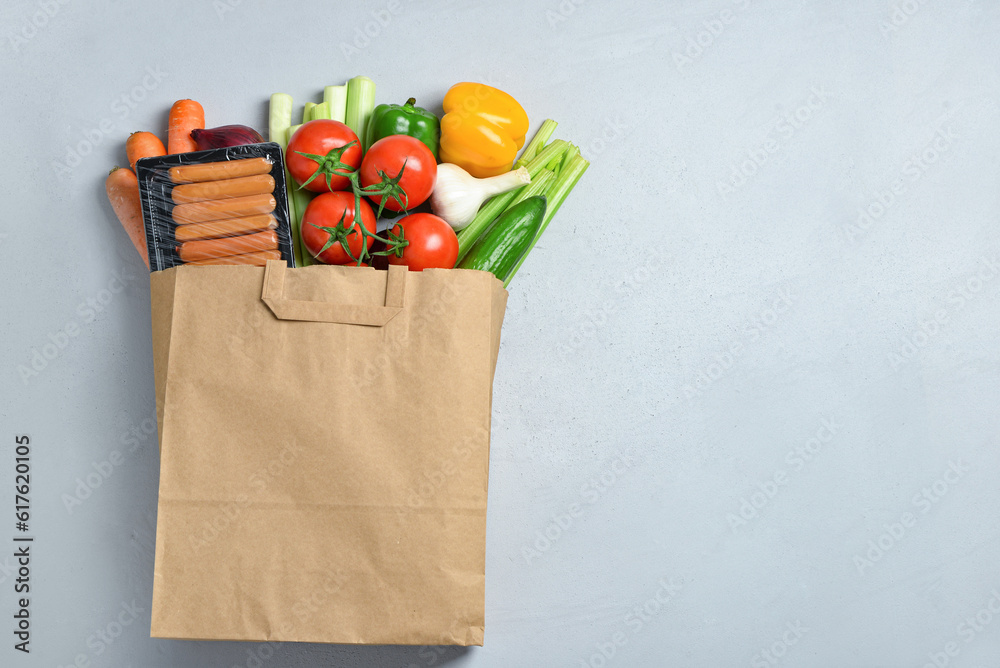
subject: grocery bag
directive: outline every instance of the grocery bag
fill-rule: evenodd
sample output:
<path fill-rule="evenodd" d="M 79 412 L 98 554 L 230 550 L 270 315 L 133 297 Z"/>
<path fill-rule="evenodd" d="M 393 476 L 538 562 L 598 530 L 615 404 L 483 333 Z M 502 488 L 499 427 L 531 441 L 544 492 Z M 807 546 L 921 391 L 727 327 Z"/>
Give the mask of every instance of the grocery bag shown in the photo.
<path fill-rule="evenodd" d="M 485 271 L 432 269 L 413 273 L 398 265 L 381 272 L 371 268 L 321 266 L 287 269 L 283 261 L 269 261 L 266 266 L 180 266 L 151 274 L 154 364 L 161 454 L 151 634 L 162 638 L 384 644 L 482 645 L 484 634 L 485 534 L 492 386 L 507 295 L 500 281 Z"/>

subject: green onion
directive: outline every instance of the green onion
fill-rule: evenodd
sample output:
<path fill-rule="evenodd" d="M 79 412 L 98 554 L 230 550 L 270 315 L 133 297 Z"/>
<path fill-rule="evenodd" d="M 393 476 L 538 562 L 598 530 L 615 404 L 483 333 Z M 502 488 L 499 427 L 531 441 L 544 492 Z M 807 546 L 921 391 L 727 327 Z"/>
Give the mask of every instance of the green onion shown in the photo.
<path fill-rule="evenodd" d="M 362 76 L 356 76 L 347 81 L 347 100 L 345 122 L 355 133 L 363 143 L 366 134 L 367 126 L 375 105 L 375 84 L 370 78 Z"/>
<path fill-rule="evenodd" d="M 306 209 L 313 196 L 313 192 L 301 187 L 290 177 L 287 185 L 290 200 L 293 204 L 296 213 L 291 219 L 291 224 L 293 240 L 293 246 L 295 253 L 296 266 L 308 266 L 314 263 L 302 244 L 301 237 L 301 223 Z M 289 127 L 288 136 L 290 138 L 301 125 Z"/>
<path fill-rule="evenodd" d="M 269 140 L 278 143 L 284 154 L 291 135 L 289 131 L 293 106 L 293 100 L 291 96 L 281 93 L 276 93 L 271 96 L 268 128 Z M 294 182 L 291 177 L 286 164 L 285 173 L 286 189 L 289 219 L 290 223 L 297 219 L 294 199 L 292 193 Z M 301 254 L 297 237 L 294 227 L 292 227 L 292 244 L 295 266 L 302 266 Z"/>
<path fill-rule="evenodd" d="M 515 169 L 525 165 L 533 158 L 549 139 L 558 125 L 554 120 L 546 119 L 528 144 L 524 149 L 520 157 L 514 166 Z"/>
<path fill-rule="evenodd" d="M 316 104 L 312 102 L 306 102 L 304 106 L 303 115 L 303 124 L 313 120 L 313 110 Z"/>
<path fill-rule="evenodd" d="M 323 100 L 327 104 L 329 111 L 329 118 L 344 123 L 346 120 L 347 96 L 348 95 L 347 84 L 336 86 L 325 86 Z"/>
<path fill-rule="evenodd" d="M 459 247 L 459 262 L 465 256 L 480 236 L 499 215 L 509 207 L 511 203 L 528 185 L 491 198 L 479 211 L 474 219 L 463 229 L 458 233 Z M 569 145 L 565 140 L 554 140 L 525 165 L 533 181 L 545 168 L 548 162 L 562 155 Z"/>
<path fill-rule="evenodd" d="M 577 155 L 562 171 L 559 177 L 551 185 L 546 195 L 547 199 L 546 213 L 535 237 L 531 244 L 506 278 L 504 287 L 508 286 L 510 282 L 533 248 L 551 220 L 588 167 L 590 163 L 581 156 Z"/>

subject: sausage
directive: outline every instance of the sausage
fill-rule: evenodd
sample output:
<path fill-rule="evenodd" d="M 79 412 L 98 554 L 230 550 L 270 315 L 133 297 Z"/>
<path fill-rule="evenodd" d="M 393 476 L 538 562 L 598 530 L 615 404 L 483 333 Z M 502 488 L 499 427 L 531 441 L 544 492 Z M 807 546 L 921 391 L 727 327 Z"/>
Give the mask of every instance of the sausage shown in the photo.
<path fill-rule="evenodd" d="M 273 165 L 266 157 L 241 159 L 198 164 L 173 166 L 169 170 L 171 180 L 175 183 L 188 183 L 229 179 L 270 173 Z"/>
<path fill-rule="evenodd" d="M 240 197 L 258 194 L 273 193 L 275 185 L 273 177 L 269 174 L 258 175 L 215 181 L 210 181 L 179 185 L 173 188 L 172 197 L 174 203 L 179 204 L 208 200 Z"/>
<path fill-rule="evenodd" d="M 190 262 L 189 265 L 235 265 L 244 264 L 256 266 L 264 266 L 268 260 L 278 260 L 282 258 L 279 250 L 267 250 L 265 251 L 257 251 L 243 254 L 226 256 Z"/>
<path fill-rule="evenodd" d="M 183 262 L 198 261 L 265 250 L 278 250 L 278 238 L 275 230 L 268 230 L 263 232 L 239 236 L 216 239 L 199 240 L 184 242 L 177 247 L 180 258 Z"/>
<path fill-rule="evenodd" d="M 172 214 L 174 222 L 179 225 L 205 222 L 222 219 L 270 213 L 274 211 L 276 206 L 276 200 L 272 194 L 259 194 L 242 197 L 181 204 L 174 207 Z"/>
<path fill-rule="evenodd" d="M 272 229 L 276 229 L 278 225 L 276 218 L 270 214 L 259 214 L 250 216 L 176 226 L 174 235 L 177 242 L 216 238 L 240 235 Z"/>

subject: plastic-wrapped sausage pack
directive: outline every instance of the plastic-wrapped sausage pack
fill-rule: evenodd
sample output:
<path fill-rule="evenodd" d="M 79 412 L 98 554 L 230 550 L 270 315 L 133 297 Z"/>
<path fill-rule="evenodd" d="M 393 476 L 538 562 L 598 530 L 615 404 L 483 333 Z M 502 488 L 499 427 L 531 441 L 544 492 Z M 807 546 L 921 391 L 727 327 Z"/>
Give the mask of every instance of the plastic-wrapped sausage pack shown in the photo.
<path fill-rule="evenodd" d="M 294 265 L 283 159 L 279 144 L 270 142 L 145 158 L 138 161 L 136 167 L 151 270 L 158 271 L 182 264 L 207 265 L 246 265 L 262 266 L 270 259 L 284 259 L 290 267 Z"/>

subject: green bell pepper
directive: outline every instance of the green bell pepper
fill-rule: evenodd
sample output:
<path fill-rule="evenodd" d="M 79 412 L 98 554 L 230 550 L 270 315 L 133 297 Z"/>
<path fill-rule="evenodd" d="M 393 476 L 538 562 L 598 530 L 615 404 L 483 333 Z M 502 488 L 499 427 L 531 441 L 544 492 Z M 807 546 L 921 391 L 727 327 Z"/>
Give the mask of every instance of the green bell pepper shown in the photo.
<path fill-rule="evenodd" d="M 437 159 L 438 153 L 439 121 L 436 115 L 420 107 L 415 107 L 415 98 L 409 98 L 404 105 L 382 104 L 375 107 L 370 119 L 364 144 L 366 149 L 382 138 L 393 135 L 406 135 L 416 138 L 426 145 Z"/>

